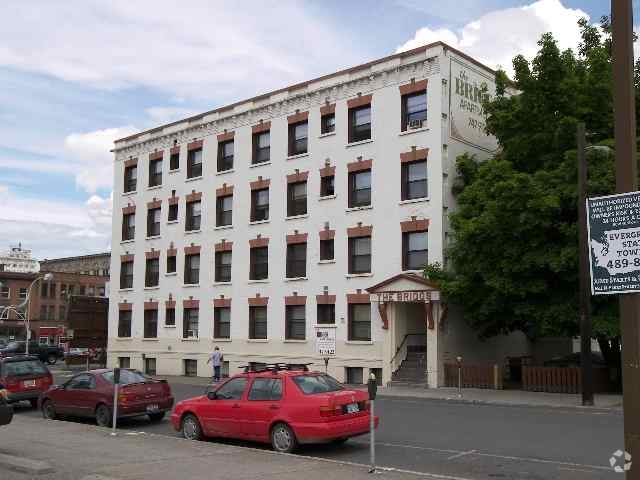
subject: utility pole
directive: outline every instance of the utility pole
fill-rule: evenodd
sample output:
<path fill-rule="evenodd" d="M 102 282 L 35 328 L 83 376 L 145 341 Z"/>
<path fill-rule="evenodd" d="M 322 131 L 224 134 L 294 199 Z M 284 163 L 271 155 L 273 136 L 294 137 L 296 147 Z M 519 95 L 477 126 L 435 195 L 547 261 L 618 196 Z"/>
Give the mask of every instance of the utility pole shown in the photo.
<path fill-rule="evenodd" d="M 579 186 L 578 205 L 579 229 L 579 288 L 581 349 L 582 401 L 583 406 L 594 406 L 593 387 L 593 375 L 591 345 L 592 329 L 590 311 L 589 266 L 588 262 L 587 219 L 586 209 L 587 187 L 586 136 L 585 123 L 579 123 L 577 129 L 578 169 L 578 182 Z"/>
<path fill-rule="evenodd" d="M 612 43 L 614 96 L 616 193 L 637 191 L 636 134 L 635 101 L 633 78 L 633 23 L 632 0 L 611 0 L 612 26 Z M 625 449 L 637 463 L 640 457 L 640 293 L 619 295 L 622 356 L 623 400 Z M 640 468 L 635 465 L 626 473 L 626 480 L 640 480 Z"/>

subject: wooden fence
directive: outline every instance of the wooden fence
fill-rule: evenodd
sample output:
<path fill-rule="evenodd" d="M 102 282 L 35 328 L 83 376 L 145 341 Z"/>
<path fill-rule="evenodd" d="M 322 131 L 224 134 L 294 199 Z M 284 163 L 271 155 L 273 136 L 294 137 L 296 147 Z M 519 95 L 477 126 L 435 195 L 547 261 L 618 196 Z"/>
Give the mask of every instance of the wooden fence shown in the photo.
<path fill-rule="evenodd" d="M 580 367 L 554 367 L 522 366 L 522 390 L 556 393 L 571 393 L 576 394 L 581 392 L 581 384 L 582 380 Z M 597 368 L 593 368 L 594 388 L 594 392 L 605 392 L 610 391 L 610 385 L 607 368 Z"/>
<path fill-rule="evenodd" d="M 476 388 L 499 389 L 503 389 L 502 380 L 502 368 L 498 365 L 463 365 L 461 366 L 462 372 L 462 388 Z M 448 387 L 458 387 L 458 364 L 444 364 L 445 384 Z"/>

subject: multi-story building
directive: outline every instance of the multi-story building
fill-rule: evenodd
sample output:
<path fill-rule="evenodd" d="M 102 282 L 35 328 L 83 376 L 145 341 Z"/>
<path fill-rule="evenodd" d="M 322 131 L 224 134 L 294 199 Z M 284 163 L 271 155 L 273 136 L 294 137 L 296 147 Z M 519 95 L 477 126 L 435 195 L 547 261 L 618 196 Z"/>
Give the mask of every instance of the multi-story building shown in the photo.
<path fill-rule="evenodd" d="M 387 383 L 411 351 L 420 352 L 422 379 L 432 386 L 443 384 L 443 365 L 464 350 L 468 358 L 503 358 L 508 348 L 519 351 L 523 341 L 494 341 L 469 347 L 475 338 L 455 311 L 442 305 L 437 287 L 422 277 L 425 262 L 443 262 L 448 230 L 447 211 L 454 206 L 450 190 L 457 156 L 467 151 L 481 159 L 497 147 L 495 139 L 484 134 L 482 100 L 492 93 L 494 72 L 473 59 L 439 42 L 249 99 L 116 141 L 110 309 L 109 316 L 109 362 L 168 374 L 211 375 L 206 360 L 215 345 L 222 347 L 228 371 L 251 362 L 313 363 L 316 369 L 326 367 L 315 349 L 316 326 L 333 327 L 337 347 L 328 364 L 328 370 L 340 380 L 361 384 L 370 371 Z"/>
<path fill-rule="evenodd" d="M 24 273 L 35 273 L 39 271 L 39 264 L 37 260 L 33 258 L 31 250 L 27 249 L 23 249 L 21 243 L 17 246 L 12 246 L 8 251 L 0 253 L 0 271 Z"/>
<path fill-rule="evenodd" d="M 52 259 L 45 259 L 40 262 L 40 268 L 45 271 L 65 273 L 75 273 L 77 274 L 106 277 L 108 281 L 111 256 L 110 252 Z"/>

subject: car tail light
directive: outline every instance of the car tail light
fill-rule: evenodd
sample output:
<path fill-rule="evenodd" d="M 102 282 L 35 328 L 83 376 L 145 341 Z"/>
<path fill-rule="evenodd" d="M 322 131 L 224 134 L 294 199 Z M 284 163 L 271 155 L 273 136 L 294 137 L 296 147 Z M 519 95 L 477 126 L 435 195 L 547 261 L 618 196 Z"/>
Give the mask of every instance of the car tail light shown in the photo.
<path fill-rule="evenodd" d="M 343 412 L 340 406 L 332 405 L 329 406 L 321 406 L 320 409 L 320 416 L 323 417 L 331 417 L 339 415 Z"/>

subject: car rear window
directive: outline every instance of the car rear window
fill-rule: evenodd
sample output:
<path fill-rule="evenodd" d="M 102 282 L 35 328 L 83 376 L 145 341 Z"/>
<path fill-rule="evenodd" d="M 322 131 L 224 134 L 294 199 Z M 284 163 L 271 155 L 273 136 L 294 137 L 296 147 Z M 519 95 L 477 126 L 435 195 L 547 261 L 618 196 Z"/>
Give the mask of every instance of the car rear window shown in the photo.
<path fill-rule="evenodd" d="M 15 377 L 37 375 L 46 375 L 48 372 L 45 366 L 38 360 L 26 360 L 20 361 L 5 362 L 3 370 L 4 376 L 11 377 Z"/>
<path fill-rule="evenodd" d="M 144 382 L 149 380 L 151 378 L 145 375 L 141 372 L 132 370 L 120 370 L 120 378 L 119 385 L 127 385 L 131 384 Z M 102 374 L 103 378 L 110 383 L 113 383 L 113 372 L 109 371 Z"/>
<path fill-rule="evenodd" d="M 300 389 L 306 395 L 331 392 L 343 390 L 343 386 L 334 378 L 328 375 L 301 375 L 292 377 L 293 381 Z"/>

